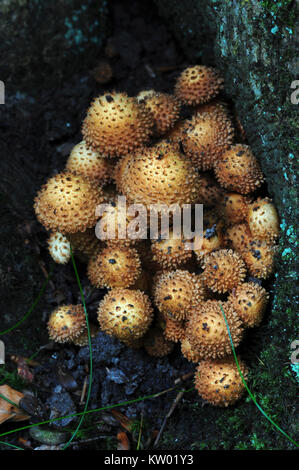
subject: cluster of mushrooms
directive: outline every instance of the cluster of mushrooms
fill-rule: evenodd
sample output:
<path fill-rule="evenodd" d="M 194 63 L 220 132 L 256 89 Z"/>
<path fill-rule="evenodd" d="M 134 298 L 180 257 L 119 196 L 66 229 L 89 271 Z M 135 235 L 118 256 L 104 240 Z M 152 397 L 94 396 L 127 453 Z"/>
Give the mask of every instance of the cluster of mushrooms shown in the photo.
<path fill-rule="evenodd" d="M 83 140 L 74 147 L 67 160 L 65 170 L 48 179 L 38 193 L 34 206 L 37 218 L 50 233 L 48 242 L 50 254 L 57 263 L 64 264 L 69 261 L 72 252 L 87 264 L 87 274 L 91 284 L 97 288 L 107 287 L 108 292 L 99 303 L 98 320 L 101 330 L 134 348 L 144 347 L 149 355 L 160 357 L 170 354 L 175 343 L 180 342 L 183 356 L 196 364 L 195 385 L 201 397 L 213 405 L 228 406 L 240 398 L 245 389 L 232 354 L 231 343 L 220 303 L 225 313 L 234 347 L 238 347 L 246 329 L 259 326 L 269 297 L 261 283 L 273 273 L 273 262 L 279 230 L 277 210 L 269 198 L 254 196 L 265 180 L 259 164 L 250 147 L 244 144 L 241 125 L 233 116 L 227 103 L 218 97 L 224 83 L 215 68 L 199 65 L 186 68 L 177 79 L 173 95 L 147 90 L 132 98 L 122 92 L 109 92 L 95 98 L 88 109 L 82 128 Z M 105 202 L 115 208 L 118 195 L 126 196 L 127 204 L 140 203 L 148 207 L 155 203 L 204 205 L 204 229 L 200 249 L 194 251 L 185 249 L 186 240 L 174 238 L 171 231 L 168 238 L 133 240 L 129 237 L 100 240 L 95 235 L 95 224 L 105 225 L 108 219 L 96 216 L 95 208 Z M 61 305 L 51 313 L 48 323 L 49 338 L 57 342 L 85 345 L 89 342 L 83 305 Z M 244 378 L 247 374 L 246 364 L 239 357 L 239 362 Z M 91 336 L 95 335 L 99 327 L 91 325 Z M 189 117 L 182 119 L 182 108 Z M 126 224 L 130 223 L 131 217 L 127 215 Z"/>

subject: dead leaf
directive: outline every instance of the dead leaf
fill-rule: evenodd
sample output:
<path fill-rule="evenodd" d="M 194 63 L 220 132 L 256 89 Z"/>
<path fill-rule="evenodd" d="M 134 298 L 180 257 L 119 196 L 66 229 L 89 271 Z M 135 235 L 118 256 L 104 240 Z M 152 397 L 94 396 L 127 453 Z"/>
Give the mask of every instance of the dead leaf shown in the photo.
<path fill-rule="evenodd" d="M 132 431 L 132 426 L 133 422 L 123 414 L 120 412 L 116 410 L 112 410 L 111 412 L 113 416 L 120 424 L 123 428 L 130 432 Z"/>
<path fill-rule="evenodd" d="M 118 445 L 117 446 L 117 450 L 129 450 L 130 448 L 130 443 L 127 434 L 123 431 L 122 431 L 117 434 Z"/>
<path fill-rule="evenodd" d="M 0 386 L 0 424 L 8 420 L 15 421 L 21 421 L 26 420 L 30 418 L 30 416 L 26 414 L 21 410 L 7 401 L 1 397 L 1 395 L 8 399 L 17 405 L 19 405 L 20 400 L 22 399 L 24 395 L 22 393 L 15 390 L 8 385 Z"/>

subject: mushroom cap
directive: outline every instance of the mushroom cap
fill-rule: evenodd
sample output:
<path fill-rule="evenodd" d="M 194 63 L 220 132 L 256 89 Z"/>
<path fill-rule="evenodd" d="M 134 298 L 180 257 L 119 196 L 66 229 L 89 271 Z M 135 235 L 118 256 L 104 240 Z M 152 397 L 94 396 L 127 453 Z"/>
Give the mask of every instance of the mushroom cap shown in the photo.
<path fill-rule="evenodd" d="M 68 171 L 57 174 L 56 176 L 49 178 L 46 184 L 42 186 L 35 199 L 34 209 L 39 222 L 43 224 L 47 230 L 58 231 L 62 233 L 72 233 L 80 231 L 84 231 L 88 228 L 93 227 L 96 223 L 97 218 L 95 214 L 96 207 L 103 202 L 103 193 L 101 189 L 93 184 L 87 179 L 80 175 L 75 175 Z"/>
<path fill-rule="evenodd" d="M 203 171 L 212 169 L 217 163 L 223 154 L 233 142 L 234 130 L 231 121 L 228 116 L 214 112 L 203 112 L 192 117 L 192 119 L 186 122 L 182 143 L 185 154 L 190 158 L 193 163 L 198 169 Z"/>
<path fill-rule="evenodd" d="M 72 343 L 77 346 L 82 347 L 86 346 L 90 343 L 89 342 L 88 332 L 87 327 L 80 335 L 72 339 Z M 99 331 L 99 328 L 96 326 L 92 324 L 89 325 L 91 339 L 95 337 Z"/>
<path fill-rule="evenodd" d="M 97 152 L 94 151 L 86 145 L 86 143 L 84 140 L 74 146 L 68 158 L 66 165 L 66 169 L 76 174 L 78 174 L 90 179 L 91 180 L 98 183 L 100 186 L 104 186 L 110 178 L 111 166 L 107 159 L 106 159 Z"/>
<path fill-rule="evenodd" d="M 247 197 L 238 193 L 232 192 L 223 195 L 223 198 L 221 202 L 221 211 L 225 220 L 227 225 L 232 225 L 240 223 L 246 220 L 248 213 L 249 209 L 251 200 Z"/>
<path fill-rule="evenodd" d="M 234 359 L 235 358 L 231 357 L 230 358 L 209 360 L 201 361 L 196 370 L 195 375 L 195 387 L 201 397 L 209 403 L 215 406 L 219 406 L 226 407 L 233 404 L 241 398 L 245 390 L 245 387 Z M 246 379 L 248 374 L 248 370 L 244 362 L 238 357 L 238 362 L 244 379 Z"/>
<path fill-rule="evenodd" d="M 83 136 L 88 146 L 102 155 L 109 157 L 122 156 L 143 145 L 148 142 L 151 134 L 154 122 L 152 116 L 143 103 L 138 103 L 137 99 L 129 96 L 125 93 L 110 92 L 98 97 L 94 99 L 88 111 L 82 127 Z"/>
<path fill-rule="evenodd" d="M 49 338 L 59 343 L 69 342 L 83 333 L 86 328 L 86 321 L 85 316 L 84 309 L 82 305 L 74 305 L 62 305 L 56 308 L 51 314 L 49 318 L 48 325 Z"/>
<path fill-rule="evenodd" d="M 180 111 L 180 102 L 176 97 L 169 94 L 165 93 L 156 92 L 152 90 L 141 92 L 137 95 L 137 100 L 143 102 L 145 106 L 151 113 L 153 117 L 155 124 L 155 130 L 157 135 L 163 135 L 173 127 L 175 123 L 179 119 Z"/>
<path fill-rule="evenodd" d="M 225 188 L 225 189 L 243 194 L 247 194 L 256 190 L 262 185 L 264 178 L 258 162 L 256 158 L 253 154 L 249 146 L 242 144 L 237 144 L 232 146 L 224 152 L 220 160 L 215 163 L 214 167 L 215 175 L 220 185 Z"/>
<path fill-rule="evenodd" d="M 220 225 L 220 227 L 215 224 L 211 227 L 203 231 L 203 238 L 198 237 L 199 249 L 194 249 L 195 254 L 198 261 L 201 264 L 205 256 L 214 251 L 220 250 L 224 245 L 224 238 Z"/>
<path fill-rule="evenodd" d="M 169 238 L 165 239 L 152 240 L 151 246 L 152 256 L 153 261 L 157 262 L 162 269 L 175 269 L 184 265 L 192 259 L 192 250 L 188 248 L 187 243 L 190 243 L 190 239 L 189 241 L 181 237 L 179 238 L 174 238 L 172 230 L 169 230 Z"/>
<path fill-rule="evenodd" d="M 133 157 L 122 171 L 122 176 L 120 186 L 123 193 L 131 203 L 141 203 L 147 205 L 159 203 L 169 205 L 177 203 L 180 206 L 187 203 L 191 204 L 197 202 L 200 179 L 196 171 L 187 157 L 180 153 L 173 144 L 163 141 L 153 147 L 143 149 L 135 153 Z"/>
<path fill-rule="evenodd" d="M 169 341 L 165 338 L 161 329 L 154 327 L 148 331 L 144 337 L 144 348 L 148 354 L 154 357 L 163 357 L 167 355 L 172 351 L 174 346 L 173 342 Z"/>
<path fill-rule="evenodd" d="M 175 94 L 183 103 L 191 105 L 196 105 L 204 103 L 211 100 L 213 98 L 218 95 L 223 86 L 223 80 L 220 76 L 219 72 L 214 68 L 202 65 L 196 65 L 187 68 L 179 75 L 175 87 Z"/>
<path fill-rule="evenodd" d="M 92 285 L 100 288 L 105 287 L 111 288 L 118 287 L 122 287 L 126 288 L 134 285 L 141 274 L 141 263 L 137 251 L 133 248 L 125 246 L 118 246 L 114 245 L 105 247 L 96 257 L 90 259 L 88 266 L 88 277 Z"/>
<path fill-rule="evenodd" d="M 216 99 L 209 102 L 200 105 L 195 107 L 194 110 L 194 114 L 196 115 L 201 114 L 206 112 L 213 113 L 217 113 L 223 116 L 230 116 L 229 107 L 228 109 L 228 104 L 222 100 L 218 99 Z"/>
<path fill-rule="evenodd" d="M 121 340 L 129 341 L 137 339 L 143 336 L 148 329 L 153 319 L 153 309 L 150 301 L 147 295 L 140 291 L 121 288 L 114 288 L 105 295 L 104 299 L 100 302 L 98 312 L 98 320 L 102 330 L 108 334 L 116 337 Z"/>
<path fill-rule="evenodd" d="M 279 223 L 279 219 L 277 211 L 275 206 L 269 198 L 259 198 L 251 204 L 250 203 L 247 219 L 250 230 L 253 235 L 255 239 L 267 241 L 272 242 L 278 238 L 280 229 Z"/>
<path fill-rule="evenodd" d="M 229 296 L 227 301 L 231 302 L 233 308 L 241 319 L 245 327 L 255 327 L 260 324 L 269 299 L 269 295 L 265 289 L 256 283 L 252 282 L 247 283 L 240 284 Z"/>
<path fill-rule="evenodd" d="M 253 241 L 253 238 L 247 223 L 239 223 L 227 228 L 225 236 L 226 241 L 228 245 L 232 247 L 235 252 L 241 253 L 250 246 Z"/>
<path fill-rule="evenodd" d="M 186 124 L 189 121 L 183 120 L 180 120 L 176 121 L 173 127 L 165 134 L 164 138 L 168 141 L 174 144 L 178 144 L 182 141 Z"/>
<path fill-rule="evenodd" d="M 199 175 L 200 179 L 200 185 L 198 195 L 198 202 L 202 204 L 206 207 L 207 206 L 215 206 L 221 204 L 222 201 L 225 195 L 223 188 L 220 187 L 217 182 L 213 177 L 206 173 L 202 173 Z"/>
<path fill-rule="evenodd" d="M 54 261 L 59 264 L 65 264 L 69 261 L 71 256 L 70 243 L 66 237 L 66 236 L 58 232 L 54 232 L 49 235 L 48 241 L 48 246 L 49 252 Z"/>
<path fill-rule="evenodd" d="M 240 255 L 232 250 L 222 249 L 211 253 L 204 257 L 203 262 L 203 269 L 204 269 L 202 278 L 204 283 L 214 292 L 224 293 L 230 291 L 244 281 L 246 273 L 245 264 Z"/>
<path fill-rule="evenodd" d="M 274 268 L 274 258 L 277 246 L 271 245 L 263 241 L 255 240 L 240 253 L 246 265 L 248 271 L 250 275 L 256 278 L 266 279 L 270 277 L 273 272 Z"/>
<path fill-rule="evenodd" d="M 184 336 L 181 341 L 181 351 L 184 357 L 190 362 L 198 363 L 200 359 L 201 355 L 200 354 L 196 349 L 192 348 L 190 343 L 186 336 Z"/>
<path fill-rule="evenodd" d="M 231 354 L 232 348 L 225 320 L 222 313 L 219 302 L 215 300 L 207 300 L 199 304 L 194 309 L 187 323 L 186 330 L 186 337 L 190 343 L 191 347 L 200 354 L 200 359 L 215 358 L 220 358 Z M 241 321 L 237 314 L 232 307 L 230 303 L 226 302 L 221 302 L 228 323 L 233 343 L 235 348 L 238 346 L 242 338 L 243 330 L 241 326 Z"/>
<path fill-rule="evenodd" d="M 197 275 L 184 270 L 178 270 L 164 273 L 158 276 L 154 285 L 153 294 L 154 302 L 161 313 L 172 320 L 178 321 L 186 319 L 195 305 L 200 301 L 204 299 L 203 289 Z"/>

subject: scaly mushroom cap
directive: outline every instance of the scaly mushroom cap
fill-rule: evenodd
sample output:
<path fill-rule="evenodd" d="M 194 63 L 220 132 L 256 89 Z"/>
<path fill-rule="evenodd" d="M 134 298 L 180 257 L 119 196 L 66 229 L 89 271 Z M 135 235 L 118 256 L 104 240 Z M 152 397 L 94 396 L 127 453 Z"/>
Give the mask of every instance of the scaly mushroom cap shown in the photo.
<path fill-rule="evenodd" d="M 223 114 L 205 112 L 195 116 L 194 115 L 190 121 L 187 121 L 182 142 L 183 148 L 185 153 L 191 160 L 196 167 L 201 170 L 208 170 L 213 168 L 222 155 L 229 147 L 233 141 L 234 132 L 231 120 Z"/>
<path fill-rule="evenodd" d="M 84 231 L 88 228 L 95 226 L 97 219 L 95 213 L 96 207 L 103 202 L 103 194 L 102 190 L 80 175 L 75 175 L 70 172 L 62 172 L 51 178 L 42 187 L 35 199 L 34 209 L 39 222 L 43 224 L 47 230 L 71 233 L 80 231 Z"/>
<path fill-rule="evenodd" d="M 180 144 L 178 143 L 182 141 L 184 135 L 184 131 L 186 126 L 187 121 L 183 120 L 178 120 L 174 125 L 167 133 L 164 137 L 167 141 L 169 141 L 174 144 Z"/>
<path fill-rule="evenodd" d="M 48 246 L 49 252 L 54 261 L 59 264 L 66 264 L 70 260 L 71 254 L 70 248 L 70 244 L 68 240 L 64 235 L 59 232 L 55 232 L 50 235 L 48 241 Z"/>
<path fill-rule="evenodd" d="M 126 167 L 123 171 L 120 186 L 124 194 L 130 202 L 141 203 L 147 205 L 159 203 L 169 205 L 176 203 L 181 206 L 183 204 L 191 204 L 197 202 L 200 179 L 188 158 L 181 154 L 173 145 L 164 141 L 150 148 L 146 148 L 135 153 L 131 161 L 127 163 Z"/>
<path fill-rule="evenodd" d="M 95 256 L 99 252 L 103 246 L 103 243 L 96 237 L 94 228 L 90 228 L 82 232 L 71 233 L 71 234 L 67 233 L 66 236 L 70 243 L 75 254 L 79 254 L 83 255 L 82 259 L 86 261 L 90 258 Z"/>
<path fill-rule="evenodd" d="M 83 122 L 82 133 L 87 145 L 97 152 L 108 157 L 115 157 L 125 155 L 140 146 L 147 143 L 152 133 L 153 121 L 152 116 L 143 103 L 138 103 L 137 99 L 129 97 L 126 93 L 119 93 L 113 92 L 99 96 L 93 100 L 85 118 Z"/>
<path fill-rule="evenodd" d="M 130 97 L 125 93 L 120 93 L 112 92 L 95 98 L 87 112 L 87 115 L 83 123 L 82 132 L 88 146 L 94 150 L 107 157 L 121 156 L 126 154 L 148 142 L 149 138 L 152 133 L 153 121 L 152 116 L 143 103 L 138 103 L 137 99 Z"/>
<path fill-rule="evenodd" d="M 230 116 L 230 114 L 227 103 L 223 101 L 216 99 L 214 100 L 209 102 L 195 107 L 194 112 L 195 115 L 201 114 L 206 112 L 213 113 L 217 113 L 223 116 Z"/>
<path fill-rule="evenodd" d="M 98 153 L 87 147 L 86 143 L 84 140 L 74 146 L 68 158 L 66 165 L 66 169 L 72 172 L 83 176 L 97 183 L 101 186 L 103 186 L 107 183 L 110 178 L 111 168 L 110 163 L 102 156 Z"/>
<path fill-rule="evenodd" d="M 167 340 L 175 342 L 181 341 L 185 334 L 184 323 L 183 321 L 177 321 L 173 320 L 166 316 L 165 315 L 165 320 L 164 335 Z"/>
<path fill-rule="evenodd" d="M 213 98 L 218 95 L 223 86 L 223 80 L 220 76 L 219 72 L 214 68 L 201 65 L 197 65 L 186 68 L 180 75 L 177 80 L 175 87 L 175 94 L 183 103 L 191 105 L 197 105 L 209 101 Z"/>
<path fill-rule="evenodd" d="M 88 277 L 92 285 L 100 288 L 105 287 L 111 288 L 118 287 L 122 287 L 126 288 L 134 285 L 141 273 L 141 263 L 137 251 L 133 248 L 125 246 L 108 246 L 101 251 L 97 256 L 89 261 L 88 268 Z"/>
<path fill-rule="evenodd" d="M 89 343 L 88 332 L 87 327 L 80 335 L 72 339 L 72 343 L 77 346 L 82 347 L 87 346 Z M 89 325 L 90 331 L 90 335 L 92 340 L 98 333 L 100 329 L 96 326 L 91 324 Z"/>
<path fill-rule="evenodd" d="M 247 268 L 250 275 L 257 278 L 266 279 L 272 275 L 274 268 L 274 258 L 276 247 L 268 244 L 266 242 L 253 240 L 248 247 L 241 252 L 241 255 L 245 263 Z"/>
<path fill-rule="evenodd" d="M 245 265 L 240 255 L 232 250 L 222 249 L 211 253 L 206 256 L 203 261 L 203 282 L 214 292 L 224 293 L 230 291 L 244 281 L 246 273 Z"/>
<path fill-rule="evenodd" d="M 279 234 L 279 219 L 277 211 L 274 205 L 269 198 L 259 198 L 249 206 L 247 221 L 252 234 L 256 239 L 265 241 L 272 242 L 278 238 Z"/>
<path fill-rule="evenodd" d="M 256 190 L 262 185 L 264 178 L 258 162 L 256 158 L 253 154 L 249 146 L 241 144 L 237 144 L 232 146 L 224 152 L 220 160 L 215 163 L 214 167 L 215 175 L 220 185 L 230 191 L 238 192 L 242 194 L 247 194 Z"/>
<path fill-rule="evenodd" d="M 246 220 L 249 209 L 250 199 L 247 197 L 237 193 L 232 192 L 225 194 L 221 202 L 221 210 L 223 217 L 226 221 L 227 225 L 232 225 L 237 224 Z"/>
<path fill-rule="evenodd" d="M 198 237 L 198 241 L 197 241 L 199 248 L 194 250 L 197 260 L 201 264 L 205 256 L 214 251 L 219 250 L 224 246 L 224 237 L 221 229 L 215 224 L 210 228 L 204 230 L 202 238 Z"/>
<path fill-rule="evenodd" d="M 153 117 L 155 124 L 155 130 L 158 135 L 163 135 L 173 127 L 175 123 L 179 118 L 180 110 L 180 103 L 177 98 L 169 94 L 156 92 L 153 90 L 149 90 L 144 92 L 140 92 L 137 96 L 137 100 L 144 103 L 146 108 L 150 111 Z"/>
<path fill-rule="evenodd" d="M 244 283 L 239 286 L 230 294 L 228 298 L 228 302 L 231 302 L 233 308 L 241 319 L 245 327 L 254 327 L 260 324 L 269 299 L 269 295 L 265 289 L 259 285 L 250 281 L 249 283 Z"/>
<path fill-rule="evenodd" d="M 182 238 L 173 238 L 173 233 L 170 229 L 169 234 L 170 239 L 163 239 L 153 240 L 151 246 L 152 256 L 154 261 L 158 263 L 162 269 L 174 269 L 180 267 L 184 265 L 191 260 L 192 256 L 192 250 L 187 248 L 186 243 L 190 243 L 190 239 L 189 241 Z"/>
<path fill-rule="evenodd" d="M 121 185 L 122 181 L 123 174 L 127 167 L 127 166 L 132 159 L 133 158 L 133 154 L 128 154 L 121 158 L 120 158 L 114 168 L 113 174 L 113 178 L 116 185 L 117 191 L 120 195 L 121 194 L 123 193 Z"/>
<path fill-rule="evenodd" d="M 198 363 L 201 357 L 200 352 L 199 352 L 191 347 L 191 345 L 189 341 L 185 336 L 181 341 L 181 351 L 184 357 L 190 362 Z"/>
<path fill-rule="evenodd" d="M 231 226 L 231 227 L 227 228 L 225 235 L 226 243 L 233 248 L 233 250 L 239 253 L 243 252 L 245 249 L 249 248 L 251 243 L 253 242 L 253 238 L 249 228 L 246 223 L 242 223 Z"/>
<path fill-rule="evenodd" d="M 103 331 L 110 335 L 114 336 L 123 341 L 129 341 L 137 339 L 143 336 L 148 329 L 152 321 L 153 315 L 153 309 L 150 301 L 147 295 L 140 291 L 121 288 L 115 288 L 105 295 L 104 299 L 100 302 L 98 312 L 98 320 Z"/>
<path fill-rule="evenodd" d="M 245 387 L 234 359 L 233 357 L 229 358 L 213 360 L 207 360 L 200 362 L 195 373 L 195 387 L 201 397 L 209 403 L 216 406 L 226 407 L 233 404 L 240 399 L 245 391 Z M 238 359 L 240 369 L 245 380 L 246 380 L 248 374 L 248 370 L 244 362 L 239 357 Z"/>
<path fill-rule="evenodd" d="M 150 329 L 144 338 L 144 347 L 146 351 L 150 356 L 157 357 L 163 357 L 169 354 L 173 349 L 174 343 L 164 338 L 163 331 L 156 327 Z"/>
<path fill-rule="evenodd" d="M 193 311 L 187 323 L 186 332 L 186 337 L 190 343 L 191 347 L 200 353 L 200 359 L 215 358 L 220 358 L 230 354 L 232 350 L 229 336 L 224 317 L 220 308 L 220 302 L 213 300 L 208 300 L 199 304 Z M 241 326 L 241 321 L 237 314 L 233 309 L 230 303 L 226 302 L 221 302 L 228 323 L 233 343 L 235 348 L 238 346 L 242 338 L 243 330 Z"/>
<path fill-rule="evenodd" d="M 174 271 L 163 273 L 158 277 L 154 285 L 153 294 L 154 302 L 158 309 L 169 318 L 176 321 L 186 319 L 195 305 L 200 301 L 204 299 L 203 289 L 197 275 L 196 275 L 185 270 L 177 270 Z"/>
<path fill-rule="evenodd" d="M 82 305 L 61 305 L 54 310 L 51 314 L 48 323 L 48 330 L 50 339 L 55 341 L 61 343 L 69 342 L 83 333 L 86 328 L 86 323 L 84 309 Z"/>

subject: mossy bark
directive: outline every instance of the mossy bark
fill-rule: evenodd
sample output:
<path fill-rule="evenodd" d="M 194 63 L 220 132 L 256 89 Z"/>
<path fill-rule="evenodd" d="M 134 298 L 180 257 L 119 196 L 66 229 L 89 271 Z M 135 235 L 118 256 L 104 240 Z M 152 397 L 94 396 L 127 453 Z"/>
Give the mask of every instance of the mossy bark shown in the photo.
<path fill-rule="evenodd" d="M 257 392 L 271 401 L 270 409 L 273 414 L 277 410 L 277 419 L 289 426 L 291 435 L 293 419 L 286 416 L 287 411 L 282 404 L 287 393 L 291 402 L 287 405 L 291 408 L 294 397 L 294 385 L 290 365 L 291 343 L 296 337 L 295 329 L 298 307 L 298 292 L 295 285 L 296 275 L 297 224 L 298 218 L 298 196 L 296 186 L 298 175 L 298 164 L 295 153 L 298 142 L 298 106 L 291 102 L 291 84 L 296 78 L 296 47 L 294 37 L 298 21 L 296 14 L 296 3 L 292 1 L 228 0 L 188 0 L 184 2 L 177 0 L 155 0 L 161 14 L 165 19 L 191 63 L 202 63 L 217 66 L 224 77 L 226 93 L 233 101 L 249 142 L 259 160 L 267 180 L 268 190 L 279 212 L 281 223 L 280 249 L 277 258 L 272 300 L 272 309 L 269 320 L 256 335 L 260 342 L 260 358 L 266 363 L 253 363 L 252 375 Z M 241 410 L 229 412 L 222 427 L 230 430 L 224 434 L 228 438 L 234 427 L 226 425 L 230 418 L 235 427 L 245 425 L 246 416 Z M 278 446 L 288 447 L 288 442 L 279 436 L 266 439 L 263 426 L 254 425 L 257 434 L 262 433 L 266 448 Z M 243 430 L 237 438 L 241 441 L 246 441 Z"/>

